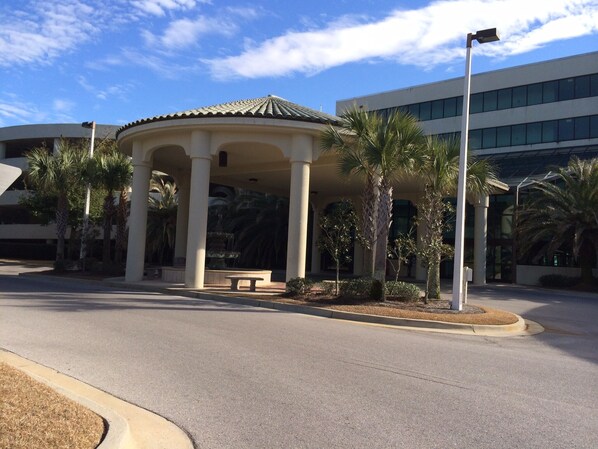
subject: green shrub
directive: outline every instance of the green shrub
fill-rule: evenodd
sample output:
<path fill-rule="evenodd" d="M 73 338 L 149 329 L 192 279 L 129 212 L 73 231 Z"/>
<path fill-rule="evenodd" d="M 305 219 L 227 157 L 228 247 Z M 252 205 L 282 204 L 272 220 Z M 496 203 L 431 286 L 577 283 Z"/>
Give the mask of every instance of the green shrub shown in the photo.
<path fill-rule="evenodd" d="M 334 295 L 335 291 L 335 283 L 333 282 L 328 281 L 326 282 L 321 282 L 317 283 L 317 287 L 322 295 L 329 296 Z"/>
<path fill-rule="evenodd" d="M 413 284 L 400 281 L 390 281 L 385 284 L 386 289 L 386 293 L 388 296 L 392 296 L 398 299 L 402 299 L 408 301 L 416 301 L 420 298 L 421 294 L 419 287 Z"/>
<path fill-rule="evenodd" d="M 304 296 L 308 295 L 311 291 L 312 286 L 314 285 L 314 281 L 307 278 L 298 277 L 289 280 L 286 284 L 286 295 L 291 297 L 296 296 Z"/>
<path fill-rule="evenodd" d="M 369 297 L 372 283 L 372 279 L 368 278 L 357 278 L 351 279 L 344 280 L 340 282 L 339 291 L 341 297 L 348 298 L 364 298 Z"/>
<path fill-rule="evenodd" d="M 574 286 L 580 282 L 580 278 L 576 277 L 568 276 L 557 274 L 547 274 L 549 275 L 544 275 L 539 278 L 539 282 L 542 287 L 557 288 L 566 288 Z"/>

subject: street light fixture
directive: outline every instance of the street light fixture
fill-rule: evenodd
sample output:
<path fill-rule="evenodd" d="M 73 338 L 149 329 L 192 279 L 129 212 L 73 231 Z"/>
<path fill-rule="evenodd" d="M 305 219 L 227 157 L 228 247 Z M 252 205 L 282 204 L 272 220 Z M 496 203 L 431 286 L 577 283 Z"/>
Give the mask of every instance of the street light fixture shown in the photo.
<path fill-rule="evenodd" d="M 457 200 L 457 204 L 455 238 L 455 250 L 451 309 L 456 310 L 462 310 L 462 305 L 464 301 L 463 274 L 465 219 L 466 185 L 467 158 L 468 142 L 469 118 L 470 94 L 471 68 L 471 53 L 472 43 L 475 39 L 480 44 L 497 41 L 500 39 L 496 28 L 492 28 L 478 31 L 474 34 L 470 33 L 467 35 L 466 48 L 466 61 L 464 83 L 462 122 L 461 134 Z"/>
<path fill-rule="evenodd" d="M 85 264 L 88 228 L 89 222 L 91 188 L 91 184 L 88 182 L 86 189 L 86 194 L 84 211 L 80 250 L 80 263 L 83 270 L 85 269 Z M 80 125 L 85 128 L 91 129 L 91 136 L 89 152 L 89 159 L 93 157 L 94 150 L 95 134 L 96 124 L 94 120 L 90 122 L 84 122 Z"/>

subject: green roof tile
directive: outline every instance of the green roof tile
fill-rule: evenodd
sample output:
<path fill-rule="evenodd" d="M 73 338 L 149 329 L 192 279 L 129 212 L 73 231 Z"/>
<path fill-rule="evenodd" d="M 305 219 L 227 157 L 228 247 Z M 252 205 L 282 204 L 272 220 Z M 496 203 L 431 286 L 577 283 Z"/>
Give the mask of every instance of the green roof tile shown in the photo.
<path fill-rule="evenodd" d="M 194 118 L 225 117 L 251 117 L 268 118 L 328 124 L 337 124 L 341 121 L 338 117 L 308 108 L 288 101 L 278 96 L 269 95 L 260 98 L 237 101 L 194 109 L 186 111 L 152 117 L 138 120 L 127 124 L 118 129 L 117 136 L 121 132 L 139 125 L 161 121 Z"/>

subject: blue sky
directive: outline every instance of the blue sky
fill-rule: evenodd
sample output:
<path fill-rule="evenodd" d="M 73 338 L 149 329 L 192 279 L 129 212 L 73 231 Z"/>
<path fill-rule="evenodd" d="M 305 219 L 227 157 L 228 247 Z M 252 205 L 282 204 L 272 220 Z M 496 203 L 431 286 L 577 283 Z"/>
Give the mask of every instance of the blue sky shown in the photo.
<path fill-rule="evenodd" d="M 0 0 L 0 126 L 91 121 L 120 125 L 142 118 L 237 100 L 274 94 L 308 107 L 334 113 L 337 100 L 461 76 L 464 69 L 464 44 L 466 33 L 497 26 L 502 41 L 474 48 L 473 73 L 598 50 L 598 0 L 447 0 L 437 1 L 371 0 Z"/>

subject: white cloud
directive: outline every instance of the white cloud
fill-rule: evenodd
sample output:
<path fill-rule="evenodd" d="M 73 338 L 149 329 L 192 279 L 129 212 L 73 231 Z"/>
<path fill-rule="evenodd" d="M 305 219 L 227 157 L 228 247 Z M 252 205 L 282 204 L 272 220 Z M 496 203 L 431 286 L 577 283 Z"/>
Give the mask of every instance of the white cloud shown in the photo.
<path fill-rule="evenodd" d="M 178 49 L 196 44 L 201 35 L 212 34 L 226 35 L 230 36 L 236 32 L 238 28 L 236 24 L 229 20 L 221 20 L 204 16 L 200 16 L 194 20 L 188 18 L 171 21 L 161 36 L 157 36 L 147 31 L 141 32 L 147 46 L 152 46 L 156 45 L 168 49 Z"/>
<path fill-rule="evenodd" d="M 54 99 L 53 104 L 53 110 L 58 113 L 70 113 L 75 105 L 72 101 L 64 99 Z"/>
<path fill-rule="evenodd" d="M 41 111 L 34 105 L 26 102 L 13 95 L 7 94 L 6 98 L 0 99 L 0 126 L 7 126 L 7 123 L 13 124 L 15 123 L 19 123 L 23 124 L 35 122 L 43 122 L 47 115 Z"/>
<path fill-rule="evenodd" d="M 73 50 L 82 43 L 87 41 L 99 31 L 98 22 L 101 14 L 96 15 L 94 9 L 80 0 L 66 0 L 59 3 L 40 1 L 33 2 L 29 12 L 13 9 L 0 20 L 0 66 L 6 67 L 34 63 L 47 63 L 62 54 Z"/>
<path fill-rule="evenodd" d="M 186 10 L 193 9 L 198 2 L 194 0 L 132 0 L 130 4 L 141 12 L 146 14 L 160 16 L 164 16 L 168 11 L 177 10 Z M 201 1 L 198 3 L 205 3 L 207 2 Z"/>
<path fill-rule="evenodd" d="M 83 76 L 79 76 L 77 79 L 78 84 L 86 91 L 90 93 L 97 98 L 101 100 L 112 100 L 117 99 L 126 101 L 129 93 L 135 87 L 133 83 L 119 83 L 100 88 L 93 85 Z"/>
<path fill-rule="evenodd" d="M 463 57 L 466 32 L 474 32 L 479 29 L 498 27 L 503 41 L 481 47 L 478 53 L 500 57 L 525 52 L 557 40 L 598 33 L 598 0 L 487 0 L 483 2 L 472 0 L 440 0 L 419 9 L 397 10 L 376 23 L 352 18 L 341 19 L 321 30 L 288 33 L 265 41 L 258 45 L 250 45 L 241 54 L 229 57 L 203 60 L 209 67 L 213 77 L 222 79 L 233 77 L 253 78 L 282 76 L 294 73 L 314 73 L 347 63 L 383 59 L 392 59 L 404 64 L 411 64 L 428 68 Z"/>

